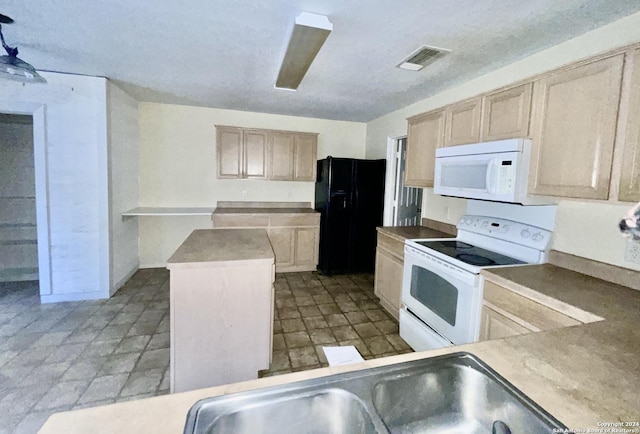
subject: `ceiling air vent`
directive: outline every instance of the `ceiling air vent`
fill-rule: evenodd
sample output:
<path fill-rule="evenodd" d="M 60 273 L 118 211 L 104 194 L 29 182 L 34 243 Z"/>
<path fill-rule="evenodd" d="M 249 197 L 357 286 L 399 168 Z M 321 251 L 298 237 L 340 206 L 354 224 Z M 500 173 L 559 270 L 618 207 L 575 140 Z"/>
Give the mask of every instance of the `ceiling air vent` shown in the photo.
<path fill-rule="evenodd" d="M 399 68 L 414 71 L 418 71 L 450 52 L 451 50 L 429 46 L 421 46 L 396 66 Z"/>

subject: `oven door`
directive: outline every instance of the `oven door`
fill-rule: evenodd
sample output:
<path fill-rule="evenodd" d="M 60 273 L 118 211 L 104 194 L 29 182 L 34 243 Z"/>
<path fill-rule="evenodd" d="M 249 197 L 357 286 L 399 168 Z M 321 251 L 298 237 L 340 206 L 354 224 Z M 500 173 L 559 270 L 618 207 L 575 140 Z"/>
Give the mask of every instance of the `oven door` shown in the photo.
<path fill-rule="evenodd" d="M 409 311 L 444 337 L 456 345 L 474 342 L 478 333 L 482 294 L 479 276 L 473 273 L 461 269 L 409 246 L 405 246 L 405 256 L 402 292 L 402 301 Z"/>

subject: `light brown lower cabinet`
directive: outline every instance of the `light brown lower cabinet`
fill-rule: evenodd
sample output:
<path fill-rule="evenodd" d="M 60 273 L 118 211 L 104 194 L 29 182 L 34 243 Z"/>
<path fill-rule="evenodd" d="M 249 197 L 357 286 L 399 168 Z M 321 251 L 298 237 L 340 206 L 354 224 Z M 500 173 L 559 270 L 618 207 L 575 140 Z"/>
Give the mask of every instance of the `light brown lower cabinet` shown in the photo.
<path fill-rule="evenodd" d="M 316 269 L 318 261 L 320 213 L 286 214 L 277 213 L 273 214 L 265 213 L 252 214 L 248 212 L 235 214 L 213 214 L 213 228 L 262 228 L 266 229 L 275 257 L 276 272 L 291 272 L 312 271 Z"/>
<path fill-rule="evenodd" d="M 403 276 L 404 258 L 403 243 L 393 238 L 379 232 L 377 237 L 378 243 L 376 253 L 376 258 L 374 288 L 375 295 L 380 298 L 381 305 L 398 320 L 401 303 L 401 293 Z"/>
<path fill-rule="evenodd" d="M 268 233 L 276 259 L 276 268 L 278 272 L 307 271 L 315 270 L 318 260 L 319 229 L 315 228 L 269 228 Z"/>
<path fill-rule="evenodd" d="M 479 341 L 497 339 L 529 333 L 581 324 L 582 322 L 554 309 L 523 296 L 485 279 L 484 286 L 480 333 Z"/>

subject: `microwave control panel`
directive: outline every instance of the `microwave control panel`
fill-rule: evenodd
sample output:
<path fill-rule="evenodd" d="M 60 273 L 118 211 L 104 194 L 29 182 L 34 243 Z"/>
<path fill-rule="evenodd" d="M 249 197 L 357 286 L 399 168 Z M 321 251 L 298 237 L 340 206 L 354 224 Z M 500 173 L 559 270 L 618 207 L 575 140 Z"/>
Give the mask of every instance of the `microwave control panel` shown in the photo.
<path fill-rule="evenodd" d="M 513 194 L 515 186 L 515 162 L 512 160 L 503 160 L 499 162 L 497 172 L 497 189 L 496 193 L 500 195 L 508 195 Z"/>

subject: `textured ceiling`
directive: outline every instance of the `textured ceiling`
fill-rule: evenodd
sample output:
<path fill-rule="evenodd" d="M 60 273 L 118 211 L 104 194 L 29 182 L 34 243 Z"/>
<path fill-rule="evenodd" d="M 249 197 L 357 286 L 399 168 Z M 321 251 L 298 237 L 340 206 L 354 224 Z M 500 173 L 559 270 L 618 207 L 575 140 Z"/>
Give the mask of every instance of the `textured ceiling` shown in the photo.
<path fill-rule="evenodd" d="M 354 121 L 368 121 L 480 75 L 640 10 L 640 1 L 636 0 L 289 0 L 192 0 L 184 2 L 162 0 L 42 1 L 6 0 L 0 4 L 0 13 L 11 16 L 16 23 L 3 26 L 7 43 L 19 46 L 21 58 L 34 65 L 37 69 L 109 77 L 139 100 Z M 302 11 L 328 15 L 334 28 L 296 93 L 273 88 L 293 20 Z M 419 72 L 400 70 L 395 65 L 422 44 L 452 49 L 451 54 Z"/>

